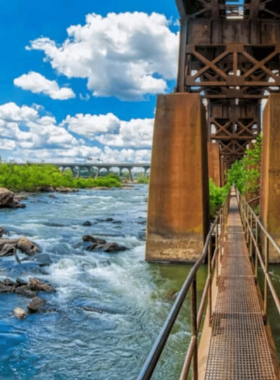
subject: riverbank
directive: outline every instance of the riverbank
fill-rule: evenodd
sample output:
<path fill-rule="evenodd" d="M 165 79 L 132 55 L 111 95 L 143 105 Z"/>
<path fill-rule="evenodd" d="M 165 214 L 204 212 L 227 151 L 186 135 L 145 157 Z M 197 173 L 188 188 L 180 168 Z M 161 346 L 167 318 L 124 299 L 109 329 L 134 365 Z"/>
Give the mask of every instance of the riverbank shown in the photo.
<path fill-rule="evenodd" d="M 48 191 L 51 189 L 83 189 L 100 187 L 105 188 L 122 187 L 122 180 L 116 175 L 109 175 L 105 177 L 91 178 L 74 178 L 72 172 L 64 174 L 60 172 L 58 168 L 52 165 L 31 165 L 19 166 L 15 164 L 0 164 L 0 187 L 8 189 L 15 192 L 23 191 L 30 192 Z"/>

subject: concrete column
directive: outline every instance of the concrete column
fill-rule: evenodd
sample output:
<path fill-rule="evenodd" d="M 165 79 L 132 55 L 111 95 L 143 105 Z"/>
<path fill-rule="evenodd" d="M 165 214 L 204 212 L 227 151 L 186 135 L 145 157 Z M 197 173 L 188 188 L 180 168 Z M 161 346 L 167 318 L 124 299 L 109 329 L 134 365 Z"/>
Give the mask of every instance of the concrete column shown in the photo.
<path fill-rule="evenodd" d="M 220 150 L 219 143 L 216 143 L 208 142 L 208 163 L 209 177 L 213 180 L 216 185 L 220 187 L 221 185 L 221 167 Z"/>
<path fill-rule="evenodd" d="M 198 94 L 177 93 L 168 95 L 159 95 L 157 101 L 157 108 L 155 122 L 150 179 L 148 215 L 146 256 L 146 261 L 190 262 L 194 262 L 200 257 L 209 228 L 209 191 L 207 153 L 207 129 L 205 109 Z"/>
<path fill-rule="evenodd" d="M 96 180 L 99 176 L 100 172 L 100 168 L 98 166 L 97 171 L 95 178 Z"/>
<path fill-rule="evenodd" d="M 78 171 L 77 169 L 77 173 L 76 178 L 80 178 L 80 167 L 77 167 Z"/>
<path fill-rule="evenodd" d="M 128 168 L 129 174 L 129 178 L 132 183 L 133 181 L 132 169 L 130 168 Z"/>
<path fill-rule="evenodd" d="M 280 244 L 280 130 L 279 126 L 280 114 L 280 94 L 274 94 L 270 96 L 264 111 L 263 118 L 263 145 L 262 164 L 261 183 L 260 218 L 265 227 L 278 244 Z M 270 246 L 269 254 L 271 263 L 280 263 L 280 255 Z"/>

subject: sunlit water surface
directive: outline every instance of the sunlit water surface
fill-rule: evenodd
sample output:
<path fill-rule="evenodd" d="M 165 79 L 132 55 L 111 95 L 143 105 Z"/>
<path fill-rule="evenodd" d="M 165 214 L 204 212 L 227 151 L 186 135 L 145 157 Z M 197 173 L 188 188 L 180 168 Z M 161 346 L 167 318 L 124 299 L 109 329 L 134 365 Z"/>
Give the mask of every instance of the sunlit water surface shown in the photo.
<path fill-rule="evenodd" d="M 29 299 L 16 295 L 0 294 L 0 379 L 72 380 L 77 379 L 109 380 L 131 380 L 136 378 L 147 356 L 174 301 L 172 294 L 179 290 L 190 269 L 188 266 L 150 265 L 144 261 L 147 197 L 147 186 L 141 185 L 129 190 L 81 191 L 76 194 L 55 195 L 56 199 L 50 198 L 48 194 L 41 194 L 26 200 L 26 210 L 0 210 L 0 224 L 9 231 L 9 237 L 26 236 L 40 245 L 44 252 L 49 254 L 53 262 L 49 267 L 40 268 L 35 261 L 25 261 L 19 266 L 13 257 L 1 259 L 0 274 L 2 279 L 8 277 L 13 279 L 33 276 L 52 283 L 58 291 L 54 294 L 39 294 L 47 300 L 49 312 L 30 315 L 26 320 L 20 321 L 13 316 L 14 307 L 26 308 Z M 187 302 L 173 331 L 153 379 L 160 380 L 177 380 L 189 340 L 189 307 Z M 81 239 L 86 233 L 125 245 L 130 250 L 115 254 L 86 251 Z M 205 279 L 205 267 L 198 275 L 198 287 L 201 293 Z M 277 267 L 274 271 L 275 282 L 279 282 L 279 272 Z M 93 312 L 83 311 L 83 305 L 95 308 Z M 92 221 L 92 227 L 81 226 L 86 221 Z M 113 218 L 114 222 L 105 222 L 106 218 Z"/>
<path fill-rule="evenodd" d="M 56 199 L 50 198 L 48 194 L 40 194 L 27 200 L 26 210 L 0 210 L 0 224 L 8 230 L 11 238 L 23 235 L 39 244 L 45 253 L 49 254 L 53 262 L 50 266 L 41 268 L 35 261 L 25 261 L 19 266 L 13 257 L 1 259 L 0 275 L 2 280 L 7 277 L 14 279 L 33 276 L 52 283 L 58 291 L 54 294 L 40 294 L 47 302 L 48 313 L 30 314 L 26 320 L 20 321 L 13 316 L 14 307 L 26 308 L 29 299 L 16 295 L 0 294 L 0 379 L 90 379 L 115 380 L 135 379 L 173 303 L 172 293 L 178 291 L 189 271 L 189 267 L 148 265 L 144 260 L 147 202 L 147 186 L 141 185 L 129 190 L 81 191 L 76 194 L 55 195 Z M 186 309 L 174 330 L 158 370 L 154 379 L 172 379 L 177 367 L 174 357 L 178 356 L 178 361 L 182 360 L 189 338 L 189 329 Z M 122 244 L 130 249 L 125 252 L 110 254 L 86 251 L 82 239 L 84 234 L 89 234 Z M 94 312 L 83 311 L 82 306 L 97 308 Z M 86 221 L 92 221 L 92 227 L 81 226 Z M 114 222 L 104 222 L 108 218 L 113 218 Z"/>

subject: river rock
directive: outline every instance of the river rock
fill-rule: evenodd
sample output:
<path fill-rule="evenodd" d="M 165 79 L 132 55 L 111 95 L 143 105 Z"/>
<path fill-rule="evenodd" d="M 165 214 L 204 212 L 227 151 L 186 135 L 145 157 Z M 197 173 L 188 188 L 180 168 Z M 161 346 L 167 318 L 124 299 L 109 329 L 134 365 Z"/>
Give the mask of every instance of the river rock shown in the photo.
<path fill-rule="evenodd" d="M 72 193 L 77 192 L 80 190 L 66 187 L 58 187 L 60 188 L 56 188 L 56 191 L 60 193 Z"/>
<path fill-rule="evenodd" d="M 98 244 L 106 244 L 106 240 L 93 237 L 92 235 L 87 235 L 83 236 L 83 241 L 86 242 L 90 242 Z"/>
<path fill-rule="evenodd" d="M 15 254 L 16 250 L 16 249 L 15 245 L 9 244 L 4 244 L 1 249 L 0 256 L 1 257 L 7 256 L 11 256 Z"/>
<path fill-rule="evenodd" d="M 14 193 L 5 188 L 0 188 L 0 208 L 22 208 L 27 207 L 23 204 L 20 204 L 18 200 L 15 197 Z"/>
<path fill-rule="evenodd" d="M 17 307 L 13 312 L 16 318 L 17 317 L 19 319 L 24 319 L 28 316 L 27 315 L 26 311 L 18 307 Z"/>
<path fill-rule="evenodd" d="M 95 312 L 100 314 L 104 314 L 106 312 L 102 310 L 94 307 L 85 306 L 81 308 L 84 309 L 82 310 L 89 312 Z"/>
<path fill-rule="evenodd" d="M 35 297 L 37 296 L 37 292 L 36 291 L 32 291 L 29 287 L 28 285 L 24 285 L 24 286 L 17 287 L 15 290 L 15 292 L 16 294 L 31 298 Z"/>
<path fill-rule="evenodd" d="M 19 286 L 28 285 L 28 284 L 29 283 L 24 280 L 20 278 L 18 278 L 17 277 L 16 282 Z"/>
<path fill-rule="evenodd" d="M 55 189 L 51 186 L 49 186 L 43 189 L 45 190 L 42 191 L 50 193 L 55 192 Z"/>
<path fill-rule="evenodd" d="M 5 188 L 0 188 L 0 207 L 4 207 L 7 203 L 9 203 L 13 202 L 14 198 L 14 193 Z"/>
<path fill-rule="evenodd" d="M 46 302 L 45 300 L 39 297 L 34 297 L 31 302 L 27 305 L 28 310 L 32 313 L 36 313 Z"/>
<path fill-rule="evenodd" d="M 4 228 L 0 226 L 0 238 L 2 238 L 2 237 L 5 232 Z"/>
<path fill-rule="evenodd" d="M 29 281 L 28 286 L 31 290 L 36 291 L 44 291 L 50 293 L 56 292 L 55 291 L 55 290 L 51 285 L 44 283 L 42 283 L 39 279 L 33 278 L 29 278 Z"/>
<path fill-rule="evenodd" d="M 17 246 L 17 248 L 27 255 L 31 256 L 39 252 L 40 252 L 40 250 L 38 246 L 33 242 L 24 237 L 20 237 L 22 238 L 18 239 Z"/>
<path fill-rule="evenodd" d="M 92 223 L 89 221 L 84 222 L 82 225 L 85 226 L 92 226 Z"/>
<path fill-rule="evenodd" d="M 121 251 L 125 251 L 128 249 L 124 246 L 121 246 L 118 244 L 114 242 L 113 243 L 109 243 L 105 244 L 102 248 L 104 251 L 104 252 L 108 253 L 112 253 Z"/>
<path fill-rule="evenodd" d="M 18 284 L 10 279 L 8 278 L 7 278 L 3 281 L 0 282 L 6 286 L 15 287 L 19 286 L 18 285 Z"/>
<path fill-rule="evenodd" d="M 11 286 L 7 286 L 2 283 L 0 283 L 0 293 L 13 293 L 14 291 L 14 287 Z"/>
<path fill-rule="evenodd" d="M 49 254 L 43 253 L 44 254 L 40 254 L 35 256 L 35 260 L 39 265 L 41 267 L 50 265 L 53 262 Z"/>
<path fill-rule="evenodd" d="M 57 197 L 56 196 L 51 194 L 50 196 L 49 194 L 49 198 L 53 199 L 57 199 Z"/>

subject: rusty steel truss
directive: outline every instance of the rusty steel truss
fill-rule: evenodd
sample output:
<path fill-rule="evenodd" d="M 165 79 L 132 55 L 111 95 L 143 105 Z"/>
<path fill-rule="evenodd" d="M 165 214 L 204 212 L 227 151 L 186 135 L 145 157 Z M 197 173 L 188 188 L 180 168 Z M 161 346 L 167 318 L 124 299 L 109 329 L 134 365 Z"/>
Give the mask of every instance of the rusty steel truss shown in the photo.
<path fill-rule="evenodd" d="M 207 105 L 209 132 L 209 139 L 220 143 L 222 156 L 228 166 L 243 156 L 248 144 L 255 139 L 261 129 L 260 117 L 262 100 L 267 98 L 270 93 L 280 92 L 280 0 L 243 0 L 242 4 L 237 0 L 176 0 L 181 20 L 181 31 L 177 92 L 199 93 L 204 98 Z"/>

